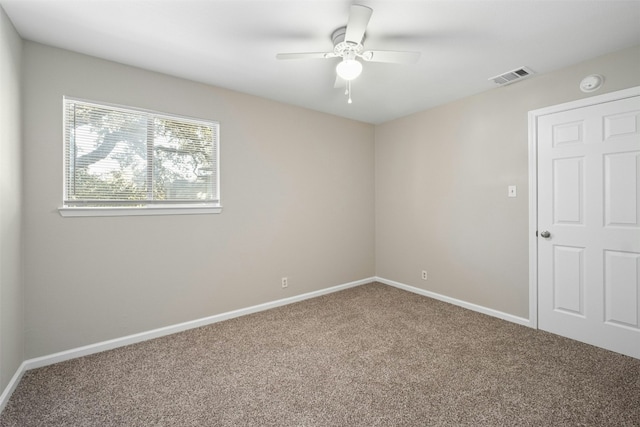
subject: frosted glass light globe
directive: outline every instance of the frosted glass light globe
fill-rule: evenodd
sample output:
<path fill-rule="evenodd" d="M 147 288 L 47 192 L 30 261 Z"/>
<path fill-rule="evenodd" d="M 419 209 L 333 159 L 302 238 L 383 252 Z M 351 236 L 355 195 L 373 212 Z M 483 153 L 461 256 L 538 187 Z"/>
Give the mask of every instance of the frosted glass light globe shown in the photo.
<path fill-rule="evenodd" d="M 356 78 L 361 74 L 362 70 L 362 64 L 358 61 L 354 59 L 345 59 L 337 65 L 336 70 L 337 74 L 343 79 L 348 81 L 352 80 Z"/>

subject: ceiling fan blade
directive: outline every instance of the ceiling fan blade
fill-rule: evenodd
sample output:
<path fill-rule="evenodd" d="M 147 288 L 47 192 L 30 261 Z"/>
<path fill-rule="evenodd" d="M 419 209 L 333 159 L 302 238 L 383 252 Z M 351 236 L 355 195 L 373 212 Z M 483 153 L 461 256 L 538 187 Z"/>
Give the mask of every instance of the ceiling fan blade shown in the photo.
<path fill-rule="evenodd" d="M 296 59 L 319 59 L 332 58 L 337 56 L 332 52 L 307 52 L 303 53 L 277 53 L 276 58 L 281 60 Z"/>
<path fill-rule="evenodd" d="M 367 51 L 363 52 L 361 56 L 365 61 L 374 62 L 398 63 L 405 64 L 413 64 L 417 62 L 420 56 L 420 52 L 394 51 L 381 51 L 376 50 L 372 51 Z"/>
<path fill-rule="evenodd" d="M 345 41 L 357 44 L 361 43 L 373 11 L 371 8 L 360 5 L 352 5 L 350 9 L 350 13 L 346 29 L 345 37 Z"/>

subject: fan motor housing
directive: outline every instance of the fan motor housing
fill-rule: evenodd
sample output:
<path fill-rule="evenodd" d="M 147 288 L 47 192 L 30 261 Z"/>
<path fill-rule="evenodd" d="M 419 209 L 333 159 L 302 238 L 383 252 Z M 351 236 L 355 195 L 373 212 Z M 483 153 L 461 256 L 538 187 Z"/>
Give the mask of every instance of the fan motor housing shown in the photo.
<path fill-rule="evenodd" d="M 346 26 L 337 29 L 332 33 L 331 37 L 334 47 L 334 53 L 339 56 L 343 56 L 345 52 L 352 51 L 359 55 L 363 52 L 364 48 L 363 43 L 365 38 L 364 34 L 362 41 L 356 44 L 352 42 L 346 41 L 345 42 Z"/>

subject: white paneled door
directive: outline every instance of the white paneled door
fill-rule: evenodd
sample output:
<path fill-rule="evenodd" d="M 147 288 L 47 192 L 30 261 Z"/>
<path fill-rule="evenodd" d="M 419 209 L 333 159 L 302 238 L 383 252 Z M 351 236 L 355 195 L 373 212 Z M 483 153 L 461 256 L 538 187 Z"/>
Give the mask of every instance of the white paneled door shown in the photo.
<path fill-rule="evenodd" d="M 538 283 L 538 328 L 634 357 L 640 357 L 640 95 L 537 116 L 538 235 L 537 239 Z"/>

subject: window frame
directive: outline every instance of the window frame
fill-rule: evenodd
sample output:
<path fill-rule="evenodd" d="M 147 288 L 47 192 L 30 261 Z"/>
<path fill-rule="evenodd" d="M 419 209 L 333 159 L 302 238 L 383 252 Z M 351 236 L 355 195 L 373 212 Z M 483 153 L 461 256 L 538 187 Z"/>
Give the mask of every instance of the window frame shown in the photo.
<path fill-rule="evenodd" d="M 218 214 L 222 212 L 220 188 L 220 125 L 218 121 L 202 119 L 152 110 L 67 96 L 63 96 L 63 150 L 62 155 L 63 159 L 63 190 L 62 205 L 57 209 L 62 217 L 109 216 L 128 216 L 198 214 Z M 75 205 L 67 204 L 67 152 L 68 148 L 67 107 L 67 102 L 75 102 L 95 105 L 99 107 L 110 108 L 146 114 L 156 117 L 167 118 L 174 120 L 201 124 L 212 127 L 215 134 L 213 141 L 213 149 L 215 169 L 215 178 L 214 191 L 217 196 L 216 200 L 208 201 L 173 201 L 150 203 L 149 199 L 140 202 L 149 203 L 144 206 L 83 206 L 81 200 Z M 106 199 L 103 204 L 108 204 L 110 200 Z"/>

